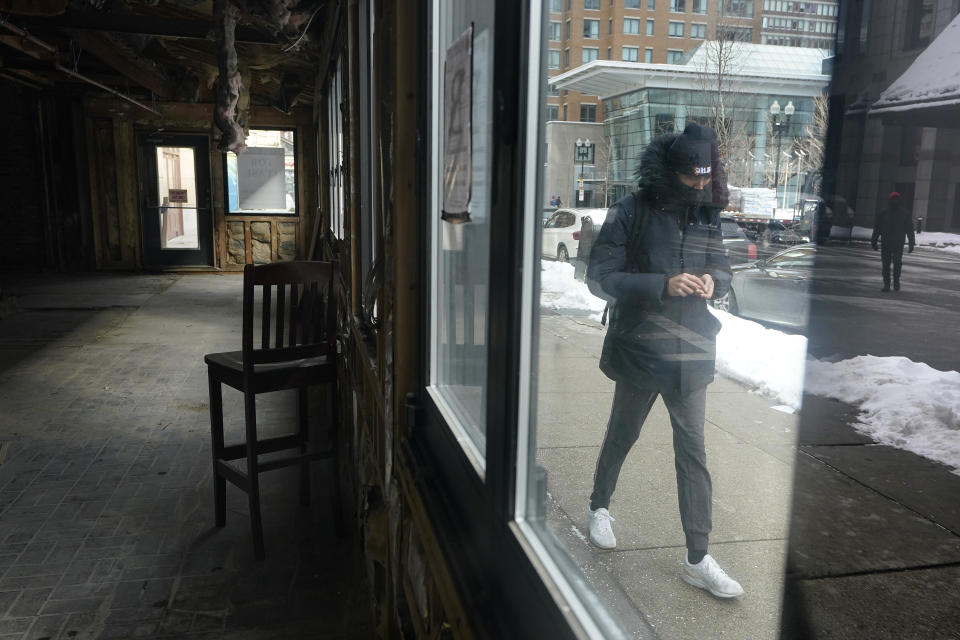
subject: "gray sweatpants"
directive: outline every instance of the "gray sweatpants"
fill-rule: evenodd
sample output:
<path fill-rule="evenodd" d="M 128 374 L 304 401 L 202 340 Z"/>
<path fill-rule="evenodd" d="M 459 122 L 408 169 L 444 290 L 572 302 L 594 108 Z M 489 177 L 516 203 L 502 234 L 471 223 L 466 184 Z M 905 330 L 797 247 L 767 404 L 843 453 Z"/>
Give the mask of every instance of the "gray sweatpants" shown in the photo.
<path fill-rule="evenodd" d="M 590 504 L 591 509 L 608 508 L 623 462 L 637 438 L 651 408 L 658 395 L 662 396 L 669 413 L 673 432 L 673 442 L 681 524 L 686 537 L 686 547 L 693 551 L 706 551 L 711 528 L 712 500 L 712 483 L 706 464 L 704 433 L 706 387 L 684 395 L 637 388 L 617 382 L 610 418 L 598 458 Z"/>

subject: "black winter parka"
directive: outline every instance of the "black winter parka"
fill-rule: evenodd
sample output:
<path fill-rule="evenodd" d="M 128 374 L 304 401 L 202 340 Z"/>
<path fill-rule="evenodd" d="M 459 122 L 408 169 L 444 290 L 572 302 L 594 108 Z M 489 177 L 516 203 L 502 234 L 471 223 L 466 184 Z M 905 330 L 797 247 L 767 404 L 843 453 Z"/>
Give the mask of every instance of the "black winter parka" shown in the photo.
<path fill-rule="evenodd" d="M 714 298 L 724 295 L 729 289 L 731 274 L 723 246 L 717 215 L 726 203 L 726 178 L 718 158 L 714 158 L 712 199 L 705 204 L 691 203 L 681 192 L 681 186 L 666 164 L 666 151 L 677 135 L 671 134 L 654 139 L 641 159 L 639 203 L 632 194 L 611 207 L 593 245 L 586 280 L 593 293 L 607 300 L 610 306 L 610 320 L 602 351 L 600 369 L 611 379 L 644 389 L 685 393 L 704 387 L 713 380 L 716 348 L 715 339 L 721 324 L 708 310 L 706 301 L 698 296 L 676 297 L 667 295 L 666 285 L 669 278 L 684 272 L 699 276 L 709 272 L 715 283 Z M 628 243 L 634 220 L 641 207 L 645 207 L 647 217 L 637 255 L 628 256 Z"/>

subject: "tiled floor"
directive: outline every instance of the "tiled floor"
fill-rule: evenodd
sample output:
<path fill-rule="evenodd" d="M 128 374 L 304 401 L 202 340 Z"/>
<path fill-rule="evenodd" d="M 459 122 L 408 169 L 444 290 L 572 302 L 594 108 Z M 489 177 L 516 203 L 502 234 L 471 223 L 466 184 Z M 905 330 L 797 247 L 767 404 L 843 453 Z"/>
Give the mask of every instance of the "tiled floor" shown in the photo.
<path fill-rule="evenodd" d="M 326 488 L 331 471 L 327 462 L 314 465 L 315 497 L 311 508 L 297 507 L 295 468 L 271 472 L 262 480 L 267 560 L 253 561 L 245 495 L 228 485 L 227 527 L 213 527 L 205 352 L 239 348 L 240 277 L 227 275 L 99 276 L 4 279 L 3 294 L 17 296 L 17 308 L 0 316 L 0 639 L 111 638 L 366 638 L 372 635 L 356 538 L 335 536 Z M 293 395 L 261 396 L 259 418 L 265 430 L 282 429 L 293 422 Z M 224 389 L 227 429 L 242 426 L 241 394 Z"/>

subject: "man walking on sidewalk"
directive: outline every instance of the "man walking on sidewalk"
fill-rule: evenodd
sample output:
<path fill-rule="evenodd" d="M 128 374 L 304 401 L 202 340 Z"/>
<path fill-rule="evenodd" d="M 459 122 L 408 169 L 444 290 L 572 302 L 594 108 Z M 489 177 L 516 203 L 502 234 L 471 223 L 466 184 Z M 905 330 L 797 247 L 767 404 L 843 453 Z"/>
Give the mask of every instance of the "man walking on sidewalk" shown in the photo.
<path fill-rule="evenodd" d="M 622 465 L 658 395 L 663 398 L 671 418 L 681 521 L 688 549 L 681 563 L 681 578 L 722 598 L 740 596 L 744 589 L 724 572 L 706 550 L 711 529 L 712 489 L 704 445 L 706 386 L 714 379 L 715 339 L 721 323 L 708 312 L 706 300 L 727 292 L 731 277 L 717 218 L 727 201 L 726 181 L 712 130 L 692 123 L 680 135 L 670 134 L 655 139 L 644 152 L 640 167 L 640 190 L 613 205 L 592 247 L 586 280 L 592 292 L 608 301 L 610 320 L 601 355 L 600 369 L 616 383 L 613 406 L 597 463 L 589 509 L 589 538 L 594 545 L 609 550 L 616 546 L 609 506 Z"/>
<path fill-rule="evenodd" d="M 874 250 L 878 249 L 878 238 L 880 242 L 882 264 L 883 292 L 890 292 L 891 262 L 893 269 L 893 289 L 899 292 L 902 261 L 903 247 L 905 239 L 909 242 L 908 252 L 913 252 L 915 244 L 915 237 L 910 212 L 903 206 L 902 198 L 898 192 L 894 191 L 888 195 L 888 207 L 877 214 L 871 241 L 871 245 Z"/>

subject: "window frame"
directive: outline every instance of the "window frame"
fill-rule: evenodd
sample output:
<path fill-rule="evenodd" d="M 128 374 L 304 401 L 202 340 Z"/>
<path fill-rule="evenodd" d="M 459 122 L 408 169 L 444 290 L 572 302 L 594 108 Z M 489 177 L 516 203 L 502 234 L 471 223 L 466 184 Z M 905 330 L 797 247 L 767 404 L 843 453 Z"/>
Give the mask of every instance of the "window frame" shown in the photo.
<path fill-rule="evenodd" d="M 231 210 L 229 192 L 229 181 L 225 178 L 228 174 L 228 153 L 223 153 L 221 164 L 224 178 L 223 183 L 223 197 L 224 215 L 232 217 L 264 217 L 301 218 L 299 193 L 300 175 L 300 164 L 298 156 L 299 135 L 298 126 L 276 126 L 272 125 L 262 126 L 251 124 L 249 130 L 268 131 L 288 131 L 293 133 L 294 181 L 294 211 L 256 210 L 245 210 L 235 211 Z M 239 190 L 239 176 L 238 178 L 238 192 Z"/>
<path fill-rule="evenodd" d="M 685 38 L 685 23 L 681 21 L 669 21 L 668 26 L 668 37 L 673 38 Z M 679 25 L 679 34 L 674 32 Z"/>
<path fill-rule="evenodd" d="M 634 46 L 625 45 L 621 47 L 621 61 L 632 62 L 639 62 L 639 46 Z M 633 59 L 628 59 L 627 54 L 628 49 L 633 52 Z"/>
<path fill-rule="evenodd" d="M 526 262 L 539 259 L 540 220 L 516 213 L 537 207 L 545 130 L 540 109 L 526 109 L 527 101 L 542 101 L 544 80 L 542 4 L 491 0 L 494 6 L 491 90 L 508 106 L 492 120 L 489 154 L 496 159 L 497 174 L 517 176 L 517 180 L 490 180 L 486 186 L 493 202 L 488 223 L 500 232 L 491 235 L 488 334 L 491 338 L 487 375 L 487 438 L 485 475 L 479 476 L 429 392 L 432 333 L 421 340 L 416 400 L 408 396 L 406 431 L 397 444 L 397 454 L 407 459 L 404 468 L 419 470 L 407 478 L 417 491 L 450 574 L 460 594 L 488 593 L 476 622 L 489 637 L 548 637 L 559 640 L 589 637 L 628 638 L 621 625 L 646 624 L 639 616 L 615 622 L 594 594 L 580 590 L 575 574 L 565 573 L 574 563 L 551 552 L 553 542 L 539 534 L 535 524 L 518 514 L 516 495 L 528 485 L 526 451 L 517 439 L 520 422 L 530 417 L 524 403 L 531 393 L 527 375 L 523 384 L 503 385 L 517 371 L 530 369 L 536 317 L 533 296 L 536 276 Z M 424 210 L 436 214 L 438 169 L 441 165 L 437 128 L 442 82 L 440 0 L 424 0 L 431 33 L 419 43 L 417 54 L 431 75 L 419 78 L 424 98 L 417 113 L 427 138 L 414 149 L 418 165 L 427 169 L 418 173 L 416 192 Z M 420 253 L 420 273 L 432 283 L 436 226 L 430 224 L 421 229 L 431 249 Z M 430 293 L 421 297 L 421 317 L 433 317 Z M 524 55 L 536 56 L 534 65 L 515 64 Z"/>
<path fill-rule="evenodd" d="M 579 121 L 584 122 L 597 123 L 598 108 L 598 104 L 596 103 L 580 102 L 580 108 Z M 584 120 L 584 113 L 585 107 L 588 111 L 590 107 L 592 107 L 593 113 L 593 120 Z"/>
<path fill-rule="evenodd" d="M 599 47 L 581 47 L 581 64 L 586 64 L 600 59 L 599 54 Z M 586 59 L 586 55 L 589 50 L 596 54 L 589 60 Z"/>
<path fill-rule="evenodd" d="M 583 18 L 583 39 L 588 40 L 598 40 L 600 37 L 600 23 L 599 19 L 593 18 Z M 588 25 L 595 25 L 596 29 L 591 31 L 588 35 Z"/>
<path fill-rule="evenodd" d="M 655 36 L 655 19 L 646 19 L 645 36 Z"/>
<path fill-rule="evenodd" d="M 641 19 L 634 17 L 623 17 L 623 33 L 626 35 L 641 35 Z M 628 23 L 636 25 L 636 31 L 628 31 Z"/>

